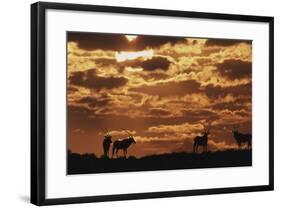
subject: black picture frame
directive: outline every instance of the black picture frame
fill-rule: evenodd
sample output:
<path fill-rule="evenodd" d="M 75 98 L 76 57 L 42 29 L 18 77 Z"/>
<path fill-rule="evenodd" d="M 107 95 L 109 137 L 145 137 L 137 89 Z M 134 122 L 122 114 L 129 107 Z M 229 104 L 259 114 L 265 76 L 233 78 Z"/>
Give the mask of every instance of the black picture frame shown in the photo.
<path fill-rule="evenodd" d="M 38 205 L 68 204 L 77 203 L 95 202 L 152 198 L 187 196 L 211 194 L 232 193 L 240 192 L 267 191 L 274 189 L 274 143 L 273 139 L 274 135 L 274 83 L 274 73 L 273 69 L 274 63 L 274 18 L 265 16 L 254 16 L 230 14 L 223 14 L 166 10 L 122 7 L 100 6 L 89 5 L 39 2 L 31 5 L 31 203 Z M 45 163 L 46 155 L 46 128 L 45 130 L 46 107 L 45 100 L 46 102 L 45 63 L 45 17 L 47 9 L 53 9 L 79 11 L 115 13 L 126 14 L 151 15 L 161 16 L 197 18 L 223 20 L 228 20 L 269 23 L 269 104 L 269 119 L 268 123 L 269 127 L 269 184 L 260 186 L 247 186 L 231 188 L 230 187 L 195 190 L 167 191 L 148 193 L 133 193 L 113 195 L 91 196 L 79 197 L 46 199 L 46 188 Z"/>

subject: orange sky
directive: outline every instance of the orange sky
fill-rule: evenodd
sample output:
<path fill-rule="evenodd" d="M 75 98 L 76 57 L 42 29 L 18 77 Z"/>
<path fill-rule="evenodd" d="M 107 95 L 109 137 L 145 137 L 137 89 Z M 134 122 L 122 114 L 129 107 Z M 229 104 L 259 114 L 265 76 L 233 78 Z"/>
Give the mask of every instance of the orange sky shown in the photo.
<path fill-rule="evenodd" d="M 251 97 L 252 91 L 252 41 L 238 40 L 210 39 L 157 36 L 128 36 L 116 34 L 84 33 L 69 32 L 67 46 L 68 56 L 68 147 L 71 151 L 81 153 L 94 153 L 98 156 L 102 155 L 103 128 L 109 129 L 114 139 L 127 137 L 121 128 L 128 129 L 134 136 L 137 143 L 129 148 L 128 155 L 139 156 L 169 152 L 191 151 L 193 139 L 196 135 L 202 134 L 204 127 L 208 122 L 212 122 L 211 133 L 209 139 L 209 148 L 213 150 L 237 147 L 229 129 L 238 124 L 241 132 L 251 133 L 252 103 Z"/>

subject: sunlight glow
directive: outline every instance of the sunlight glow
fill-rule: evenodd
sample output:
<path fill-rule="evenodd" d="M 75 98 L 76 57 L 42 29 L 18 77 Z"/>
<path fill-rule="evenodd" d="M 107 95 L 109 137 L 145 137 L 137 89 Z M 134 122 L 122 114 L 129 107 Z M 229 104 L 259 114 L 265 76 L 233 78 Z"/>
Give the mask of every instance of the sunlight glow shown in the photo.
<path fill-rule="evenodd" d="M 115 55 L 117 62 L 123 62 L 121 61 L 131 60 L 141 57 L 149 59 L 152 58 L 154 53 L 152 49 L 148 50 L 133 52 L 125 52 L 123 51 L 119 53 L 117 52 Z"/>
<path fill-rule="evenodd" d="M 135 35 L 125 35 L 125 36 L 129 42 L 130 42 L 137 38 L 137 36 Z"/>

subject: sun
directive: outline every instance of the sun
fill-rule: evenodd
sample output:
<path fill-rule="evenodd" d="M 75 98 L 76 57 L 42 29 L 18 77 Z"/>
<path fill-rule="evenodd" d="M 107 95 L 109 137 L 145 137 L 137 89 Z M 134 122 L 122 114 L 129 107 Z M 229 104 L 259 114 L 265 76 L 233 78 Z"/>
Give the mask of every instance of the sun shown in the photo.
<path fill-rule="evenodd" d="M 130 42 L 136 39 L 138 36 L 134 35 L 125 35 L 125 36 L 129 42 Z"/>
<path fill-rule="evenodd" d="M 126 51 L 116 52 L 115 56 L 118 63 L 119 62 L 123 62 L 123 61 L 136 59 L 140 57 L 144 58 L 145 59 L 151 59 L 153 57 L 154 53 L 152 49 L 148 50 L 144 50 L 142 51 L 130 52 Z"/>

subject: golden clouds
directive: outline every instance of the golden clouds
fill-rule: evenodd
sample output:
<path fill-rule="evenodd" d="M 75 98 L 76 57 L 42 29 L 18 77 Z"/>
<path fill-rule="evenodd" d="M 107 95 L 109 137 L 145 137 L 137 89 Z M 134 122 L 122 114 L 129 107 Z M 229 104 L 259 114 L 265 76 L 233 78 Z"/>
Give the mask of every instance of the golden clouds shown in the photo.
<path fill-rule="evenodd" d="M 188 138 L 192 138 L 202 131 L 203 133 L 204 125 L 200 123 L 198 124 L 184 123 L 180 123 L 182 124 L 174 125 L 163 125 L 153 126 L 148 128 L 147 132 L 154 133 L 161 133 L 165 132 L 165 134 L 164 134 L 167 140 L 172 140 L 170 139 L 178 140 L 182 140 Z"/>
<path fill-rule="evenodd" d="M 239 123 L 244 131 L 250 132 L 252 111 L 251 99 L 252 89 L 252 47 L 250 41 L 190 38 L 165 37 L 157 36 L 137 36 L 90 34 L 85 35 L 76 33 L 68 40 L 68 103 L 69 109 L 68 114 L 71 128 L 84 130 L 83 138 L 89 142 L 97 143 L 101 141 L 89 138 L 99 138 L 100 128 L 107 128 L 111 130 L 116 138 L 122 137 L 121 128 L 128 128 L 133 132 L 137 141 L 141 141 L 146 149 L 142 151 L 138 150 L 138 154 L 148 154 L 149 143 L 160 150 L 177 149 L 189 148 L 193 137 L 202 133 L 204 123 L 208 120 L 213 122 L 213 130 L 210 137 L 212 148 L 232 147 L 234 141 L 228 139 L 232 135 L 224 130 L 225 126 L 229 127 Z M 70 132 L 70 138 L 77 138 L 78 131 L 75 135 Z M 93 151 L 99 151 L 97 146 Z M 180 143 L 184 146 L 179 148 Z"/>

